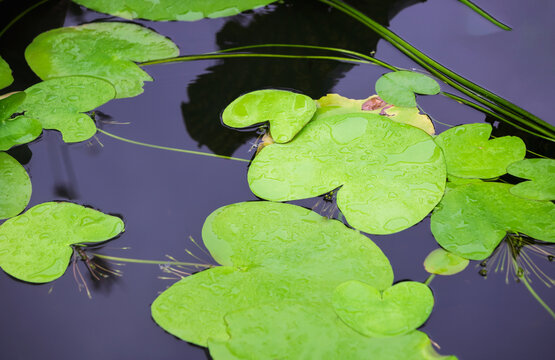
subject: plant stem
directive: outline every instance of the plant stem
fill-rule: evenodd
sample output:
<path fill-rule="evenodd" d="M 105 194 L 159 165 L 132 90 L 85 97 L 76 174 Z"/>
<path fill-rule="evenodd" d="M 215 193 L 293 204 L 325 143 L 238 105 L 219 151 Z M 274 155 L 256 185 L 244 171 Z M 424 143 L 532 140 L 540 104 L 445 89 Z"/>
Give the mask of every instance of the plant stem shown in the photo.
<path fill-rule="evenodd" d="M 146 260 L 127 258 L 117 257 L 99 254 L 95 253 L 91 253 L 92 256 L 102 259 L 122 262 L 133 263 L 147 264 L 164 265 L 173 265 L 186 266 L 201 267 L 208 268 L 214 266 L 209 264 L 202 264 L 185 262 L 173 261 L 159 260 L 161 261 L 155 260 Z"/>
<path fill-rule="evenodd" d="M 124 138 L 110 133 L 106 131 L 101 129 L 97 129 L 97 131 L 103 134 L 121 141 L 141 146 L 158 149 L 197 155 L 219 158 L 244 162 L 250 163 L 250 160 L 239 158 L 231 157 L 209 153 L 189 150 L 168 147 L 150 144 Z"/>
<path fill-rule="evenodd" d="M 428 278 L 425 280 L 424 284 L 428 286 L 431 282 L 436 276 L 436 274 L 430 274 Z"/>
<path fill-rule="evenodd" d="M 531 294 L 550 315 L 555 321 L 555 313 L 541 298 L 533 289 L 527 279 L 525 274 L 519 276 L 519 278 L 526 287 Z M 518 266 L 516 262 L 517 261 L 513 259 L 513 265 L 516 273 L 518 274 Z"/>
<path fill-rule="evenodd" d="M 26 15 L 28 13 L 39 6 L 45 3 L 50 0 L 43 0 L 38 2 L 26 9 L 10 21 L 0 32 L 0 37 L 15 23 L 20 19 Z"/>
<path fill-rule="evenodd" d="M 483 17 L 492 23 L 504 30 L 509 31 L 513 29 L 496 19 L 491 15 L 481 8 L 472 2 L 468 0 L 459 0 L 460 2 L 464 4 Z"/>

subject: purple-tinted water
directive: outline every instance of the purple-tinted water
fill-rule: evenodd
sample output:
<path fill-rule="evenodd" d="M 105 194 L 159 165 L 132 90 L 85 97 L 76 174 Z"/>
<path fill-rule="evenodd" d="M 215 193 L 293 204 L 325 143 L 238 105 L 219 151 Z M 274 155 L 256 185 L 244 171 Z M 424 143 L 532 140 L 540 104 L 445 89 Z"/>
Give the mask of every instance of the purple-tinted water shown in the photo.
<path fill-rule="evenodd" d="M 246 163 L 183 154 L 140 147 L 98 135 L 98 140 L 72 145 L 63 144 L 57 132 L 48 131 L 28 148 L 33 153 L 26 167 L 32 177 L 33 195 L 29 206 L 52 200 L 69 200 L 124 217 L 127 232 L 101 249 L 103 254 L 142 259 L 163 259 L 166 253 L 182 261 L 194 260 L 184 252 L 185 248 L 208 260 L 187 238 L 201 240 L 200 231 L 206 216 L 220 206 L 255 199 L 246 183 Z M 93 299 L 78 291 L 70 268 L 63 277 L 45 286 L 25 284 L 0 273 L 0 359 L 208 359 L 205 350 L 174 338 L 156 325 L 150 317 L 150 304 L 173 280 L 158 279 L 165 275 L 156 265 L 128 264 L 122 267 L 125 276 L 96 283 L 88 279 Z M 291 88 L 317 98 L 333 91 L 349 97 L 364 98 L 373 92 L 373 84 L 385 70 L 374 66 L 355 66 L 333 62 L 294 60 L 229 60 L 194 62 L 147 67 L 155 82 L 146 84 L 143 96 L 113 101 L 102 107 L 98 119 L 130 124 L 102 124 L 103 128 L 124 137 L 155 144 L 249 158 L 248 148 L 256 135 L 226 130 L 220 125 L 219 114 L 231 100 L 250 90 L 270 87 Z M 555 4 L 548 0 L 537 0 L 530 4 L 517 0 L 483 0 L 478 3 L 515 29 L 509 33 L 498 29 L 455 0 L 385 1 L 352 2 L 383 23 L 392 17 L 390 28 L 421 50 L 457 72 L 552 122 L 553 76 L 552 59 L 555 54 Z M 451 277 L 438 277 L 430 284 L 436 297 L 436 309 L 423 329 L 441 347 L 441 353 L 458 355 L 460 359 L 550 359 L 555 346 L 551 339 L 555 323 L 520 283 L 504 283 L 504 274 L 480 276 L 473 262 L 465 272 Z M 392 64 L 409 68 L 417 67 L 393 47 L 347 17 L 315 1 L 290 1 L 231 18 L 187 22 L 139 22 L 169 37 L 180 46 L 182 54 L 202 53 L 236 45 L 279 42 L 314 44 L 368 52 L 377 48 L 376 57 Z M 37 80 L 22 62 L 22 51 L 34 35 L 49 28 L 73 25 L 108 17 L 62 1 L 52 1 L 26 16 L 0 39 L 0 54 L 13 66 L 16 83 L 7 91 L 22 90 Z M 427 276 L 421 263 L 427 254 L 437 246 L 429 230 L 429 218 L 412 228 L 391 236 L 371 236 L 391 260 L 397 279 L 423 281 Z M 418 98 L 424 109 L 440 121 L 452 124 L 484 122 L 484 115 L 441 96 Z M 23 1 L 1 1 L 0 16 L 4 23 L 26 7 Z M 548 304 L 555 305 L 554 293 L 536 280 L 533 285 Z M 535 141 L 527 145 L 546 152 L 554 148 Z M 544 271 L 553 274 L 552 265 L 545 259 L 537 259 Z M 502 125 L 496 134 L 517 133 Z M 17 157 L 22 161 L 30 155 L 24 147 Z M 318 199 L 301 202 L 311 207 Z"/>

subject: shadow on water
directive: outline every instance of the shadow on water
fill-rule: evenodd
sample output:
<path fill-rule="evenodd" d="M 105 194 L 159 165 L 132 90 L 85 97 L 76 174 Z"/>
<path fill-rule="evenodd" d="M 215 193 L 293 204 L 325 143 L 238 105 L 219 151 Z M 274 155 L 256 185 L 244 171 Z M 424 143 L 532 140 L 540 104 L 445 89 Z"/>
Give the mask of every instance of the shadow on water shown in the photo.
<path fill-rule="evenodd" d="M 299 91 L 314 98 L 318 98 L 328 93 L 353 65 L 333 61 L 311 60 L 290 60 L 280 59 L 265 61 L 247 59 L 235 60 L 231 59 L 208 68 L 209 72 L 199 76 L 196 80 L 188 86 L 188 101 L 181 106 L 185 125 L 190 136 L 197 141 L 199 147 L 204 145 L 217 154 L 229 156 L 240 146 L 255 136 L 252 132 L 238 132 L 221 126 L 219 120 L 221 111 L 233 100 L 244 93 L 265 88 L 284 88 Z M 379 37 L 347 16 L 331 14 L 327 6 L 314 1 L 287 1 L 282 5 L 275 7 L 272 11 L 252 12 L 230 18 L 217 34 L 216 43 L 221 50 L 239 46 L 276 43 L 316 45 L 341 48 L 369 54 L 376 49 Z M 399 0 L 393 1 L 371 0 L 353 2 L 362 12 L 371 14 L 374 19 L 385 25 L 401 10 L 423 0 Z M 277 49 L 267 48 L 261 52 L 271 52 L 288 53 L 286 49 Z M 301 49 L 292 53 L 305 54 L 309 51 Z M 284 19 L 295 26 L 283 26 Z M 313 52 L 310 54 L 321 55 L 326 54 Z"/>

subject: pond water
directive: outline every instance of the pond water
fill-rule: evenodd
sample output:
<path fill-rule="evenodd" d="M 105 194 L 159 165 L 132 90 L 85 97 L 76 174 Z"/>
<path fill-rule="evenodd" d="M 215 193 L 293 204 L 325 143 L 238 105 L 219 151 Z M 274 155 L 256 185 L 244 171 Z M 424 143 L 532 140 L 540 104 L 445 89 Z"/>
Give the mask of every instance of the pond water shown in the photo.
<path fill-rule="evenodd" d="M 256 199 L 246 181 L 247 163 L 170 152 L 127 144 L 100 134 L 89 142 L 66 145 L 56 131 L 46 131 L 38 141 L 10 152 L 25 164 L 32 179 L 33 193 L 29 207 L 46 201 L 69 200 L 123 217 L 127 232 L 98 251 L 106 255 L 157 260 L 169 255 L 183 261 L 194 261 L 185 248 L 206 261 L 213 261 L 189 240 L 189 236 L 201 242 L 200 230 L 207 215 L 223 205 Z M 373 84 L 386 71 L 381 67 L 314 60 L 231 59 L 202 61 L 150 66 L 146 68 L 156 81 L 146 84 L 144 95 L 112 101 L 100 108 L 97 118 L 103 129 L 130 139 L 166 146 L 250 158 L 249 149 L 257 134 L 228 130 L 221 125 L 219 115 L 228 103 L 245 92 L 265 88 L 295 89 L 316 99 L 332 91 L 352 98 L 364 98 L 373 93 Z M 204 349 L 184 342 L 166 333 L 151 320 L 149 308 L 154 298 L 176 280 L 159 279 L 167 275 L 157 265 L 128 264 L 118 267 L 125 275 L 96 282 L 88 278 L 92 299 L 78 289 L 70 268 L 62 278 L 45 285 L 29 285 L 0 273 L 1 312 L 0 321 L 0 357 L 7 359 L 35 359 L 41 357 L 61 359 L 209 359 Z M 483 7 L 514 28 L 509 33 L 492 25 L 455 0 L 401 1 L 352 1 L 367 14 L 385 24 L 408 42 L 453 70 L 552 123 L 552 59 L 555 54 L 555 4 L 548 0 L 538 0 L 524 5 L 520 0 L 480 0 Z M 437 302 L 431 317 L 422 329 L 441 347 L 440 353 L 457 355 L 461 359 L 549 359 L 555 347 L 551 339 L 555 323 L 522 285 L 490 271 L 487 278 L 480 275 L 478 262 L 474 262 L 462 273 L 449 277 L 436 277 L 431 284 Z M 315 1 L 288 1 L 233 17 L 192 22 L 137 22 L 171 38 L 184 54 L 197 54 L 234 46 L 262 43 L 300 43 L 339 47 L 367 53 L 375 49 L 377 58 L 399 67 L 420 68 L 383 40 L 351 19 Z M 0 39 L 0 54 L 12 65 L 16 81 L 7 91 L 22 90 L 38 80 L 23 62 L 23 48 L 38 34 L 50 28 L 115 19 L 64 1 L 50 1 L 22 19 Z M 391 260 L 396 280 L 424 281 L 427 276 L 421 262 L 437 245 L 430 231 L 429 217 L 412 228 L 393 235 L 371 237 Z M 489 121 L 483 114 L 442 96 L 419 97 L 419 104 L 434 118 L 453 125 Z M 0 3 L 1 20 L 6 23 L 31 2 L 8 1 Z M 529 147 L 553 158 L 553 146 L 523 136 Z M 555 304 L 554 293 L 537 281 L 532 285 L 548 304 Z M 498 123 L 494 135 L 520 134 L 508 126 Z M 545 259 L 536 260 L 548 274 L 553 274 L 552 264 Z M 311 199 L 297 203 L 311 208 L 319 199 Z M 447 128 L 438 124 L 438 133 Z"/>

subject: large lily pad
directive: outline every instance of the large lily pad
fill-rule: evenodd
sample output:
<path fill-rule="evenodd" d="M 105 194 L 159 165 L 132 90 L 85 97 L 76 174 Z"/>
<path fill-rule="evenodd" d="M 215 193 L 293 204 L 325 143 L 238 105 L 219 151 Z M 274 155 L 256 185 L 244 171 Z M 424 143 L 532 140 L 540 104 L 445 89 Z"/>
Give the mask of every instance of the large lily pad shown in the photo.
<path fill-rule="evenodd" d="M 0 226 L 0 267 L 7 273 L 14 277 L 27 282 L 42 283 L 51 281 L 63 275 L 68 265 L 72 252 L 71 244 L 83 244 L 100 242 L 113 238 L 124 230 L 123 221 L 117 217 L 107 215 L 95 210 L 71 203 L 63 203 L 49 202 L 35 206 L 23 214 L 8 220 Z"/>
<path fill-rule="evenodd" d="M 0 219 L 4 219 L 12 217 L 18 214 L 25 209 L 30 199 L 32 188 L 30 179 L 27 173 L 21 164 L 9 155 L 0 151 Z"/>
<path fill-rule="evenodd" d="M 510 192 L 515 195 L 526 198 L 540 200 L 555 200 L 555 160 L 551 159 L 526 159 L 509 165 L 507 169 L 508 173 L 512 175 L 531 180 L 520 183 L 511 188 Z"/>
<path fill-rule="evenodd" d="M 7 62 L 1 57 L 0 58 L 0 89 L 4 88 L 8 86 L 12 83 L 14 79 L 13 80 L 12 72 Z"/>
<path fill-rule="evenodd" d="M 434 274 L 443 275 L 453 275 L 458 273 L 464 270 L 469 264 L 469 260 L 447 251 L 441 248 L 433 250 L 426 258 L 425 257 L 424 266 L 427 272 Z"/>
<path fill-rule="evenodd" d="M 72 0 L 75 2 L 94 10 L 128 19 L 134 19 L 138 18 L 158 21 L 163 20 L 193 21 L 205 18 L 215 18 L 235 15 L 243 11 L 253 9 L 275 2 L 277 0 L 169 0 L 158 0 L 154 2 L 151 0 Z"/>
<path fill-rule="evenodd" d="M 483 124 L 475 123 L 454 127 L 438 135 L 435 140 L 444 152 L 448 174 L 464 178 L 492 178 L 500 176 L 506 173 L 506 169 L 509 164 L 523 159 L 526 153 L 526 148 L 524 143 L 519 137 L 511 136 L 502 137 L 489 140 L 492 129 L 491 124 Z"/>
<path fill-rule="evenodd" d="M 327 219 L 309 210 L 293 205 L 268 202 L 248 202 L 226 206 L 217 210 L 208 217 L 203 228 L 203 239 L 209 251 L 222 266 L 200 272 L 176 283 L 158 297 L 152 305 L 152 315 L 155 321 L 167 331 L 184 340 L 204 346 L 208 345 L 208 339 L 228 340 L 224 318 L 228 313 L 268 303 L 287 301 L 331 303 L 332 294 L 336 286 L 348 280 L 363 281 L 379 289 L 389 288 L 393 280 L 393 274 L 387 258 L 372 241 L 355 231 L 347 228 L 339 221 Z"/>
<path fill-rule="evenodd" d="M 249 169 L 248 180 L 251 190 L 258 196 L 267 200 L 284 201 L 315 197 L 341 187 L 337 194 L 337 203 L 350 225 L 357 229 L 373 234 L 389 234 L 408 228 L 423 219 L 438 203 L 444 192 L 446 177 L 445 163 L 441 150 L 426 132 L 409 125 L 400 124 L 375 114 L 355 113 L 313 119 L 290 143 L 267 145 L 255 158 Z"/>
<path fill-rule="evenodd" d="M 351 329 L 339 320 L 330 308 L 318 303 L 305 302 L 301 304 L 281 303 L 272 303 L 231 313 L 226 316 L 230 337 L 228 341 L 209 340 L 210 355 L 216 360 L 226 359 L 261 360 L 286 359 L 308 359 L 331 360 L 343 359 L 356 360 L 426 360 L 455 360 L 455 356 L 443 357 L 435 352 L 428 337 L 422 332 L 414 331 L 406 335 L 375 338 L 364 336 Z"/>
<path fill-rule="evenodd" d="M 394 105 L 402 107 L 416 107 L 415 93 L 429 95 L 434 95 L 440 92 L 440 86 L 434 79 L 422 74 L 410 71 L 398 71 L 385 74 L 379 78 L 375 85 L 376 93 L 387 102 Z"/>
<path fill-rule="evenodd" d="M 170 40 L 144 27 L 128 23 L 108 22 L 110 23 L 92 23 L 79 26 L 54 29 L 43 33 L 36 37 L 25 51 L 25 57 L 32 70 L 43 80 L 57 77 L 75 75 L 89 75 L 103 79 L 113 84 L 116 90 L 117 98 L 132 97 L 141 94 L 144 81 L 153 81 L 151 77 L 134 63 L 178 56 L 179 52 L 175 44 Z"/>
<path fill-rule="evenodd" d="M 231 127 L 238 128 L 242 128 L 268 121 L 270 122 L 270 126 L 271 134 L 275 142 L 282 143 L 290 141 L 311 119 L 316 109 L 316 103 L 308 96 L 288 91 L 280 90 L 258 90 L 241 96 L 227 106 L 222 115 L 223 123 Z"/>
<path fill-rule="evenodd" d="M 431 229 L 438 243 L 446 250 L 468 259 L 475 260 L 482 260 L 489 256 L 503 239 L 507 233 L 521 233 L 542 241 L 555 242 L 555 206 L 552 202 L 544 201 L 527 200 L 511 194 L 510 190 L 513 186 L 508 184 L 483 182 L 458 186 L 448 191 L 431 218 Z"/>

